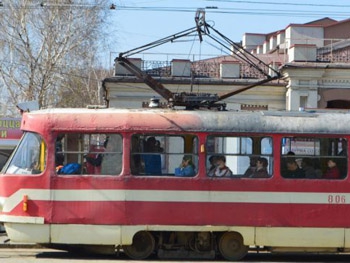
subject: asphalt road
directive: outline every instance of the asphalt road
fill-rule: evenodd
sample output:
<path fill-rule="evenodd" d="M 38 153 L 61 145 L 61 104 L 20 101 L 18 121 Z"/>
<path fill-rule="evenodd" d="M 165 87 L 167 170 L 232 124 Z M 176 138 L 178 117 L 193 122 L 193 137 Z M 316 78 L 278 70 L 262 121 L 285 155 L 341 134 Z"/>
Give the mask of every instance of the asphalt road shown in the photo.
<path fill-rule="evenodd" d="M 155 262 L 168 263 L 180 263 L 189 262 L 204 263 L 229 262 L 224 260 L 209 260 L 205 261 L 201 260 L 160 260 L 155 257 L 144 261 L 132 261 L 122 254 L 118 256 L 106 256 L 86 255 L 69 253 L 64 251 L 43 248 L 34 244 L 27 244 L 11 243 L 5 233 L 0 233 L 0 263 L 29 263 L 33 262 L 38 263 L 44 262 L 53 263 L 65 263 L 70 262 L 74 263 L 89 262 L 98 263 L 115 262 L 122 263 L 126 262 L 149 263 Z M 350 254 L 309 254 L 272 254 L 263 252 L 259 253 L 254 252 L 248 254 L 240 263 L 252 262 L 277 263 L 305 262 L 306 263 L 329 263 L 350 262 Z"/>
<path fill-rule="evenodd" d="M 0 248 L 0 263 L 33 263 L 31 262 L 39 263 L 45 262 L 54 263 L 65 263 L 69 262 L 76 263 L 89 262 L 98 263 L 115 262 L 122 263 L 126 262 L 149 263 L 182 263 L 186 262 L 207 263 L 218 263 L 229 262 L 222 260 L 209 260 L 205 261 L 201 260 L 159 260 L 155 257 L 144 261 L 134 261 L 130 260 L 123 255 L 117 256 L 103 256 L 81 255 L 74 254 L 63 251 L 41 248 L 27 248 L 6 247 Z M 314 263 L 331 263 L 350 262 L 350 254 L 335 255 L 299 254 L 287 254 L 251 253 L 246 256 L 246 257 L 241 263 L 255 262 L 273 263 L 309 262 Z"/>

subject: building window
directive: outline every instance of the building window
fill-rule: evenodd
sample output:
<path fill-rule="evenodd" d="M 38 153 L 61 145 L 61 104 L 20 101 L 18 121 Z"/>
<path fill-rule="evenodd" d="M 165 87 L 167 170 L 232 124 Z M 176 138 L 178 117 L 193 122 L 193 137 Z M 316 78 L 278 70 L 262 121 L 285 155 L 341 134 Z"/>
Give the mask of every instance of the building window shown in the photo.
<path fill-rule="evenodd" d="M 307 106 L 308 96 L 300 96 L 300 108 L 303 109 L 307 108 Z"/>

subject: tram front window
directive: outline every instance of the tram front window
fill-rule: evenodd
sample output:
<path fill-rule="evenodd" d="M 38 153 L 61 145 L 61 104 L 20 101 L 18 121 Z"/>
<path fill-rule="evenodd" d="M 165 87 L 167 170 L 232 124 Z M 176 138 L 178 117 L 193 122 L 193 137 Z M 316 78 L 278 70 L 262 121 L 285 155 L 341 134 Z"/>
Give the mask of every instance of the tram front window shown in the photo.
<path fill-rule="evenodd" d="M 29 133 L 25 133 L 23 138 L 19 144 L 16 150 L 12 156 L 8 164 L 4 168 L 4 172 L 8 174 L 38 174 L 44 171 L 46 164 L 46 145 L 42 138 L 39 134 L 31 133 L 27 132 Z"/>

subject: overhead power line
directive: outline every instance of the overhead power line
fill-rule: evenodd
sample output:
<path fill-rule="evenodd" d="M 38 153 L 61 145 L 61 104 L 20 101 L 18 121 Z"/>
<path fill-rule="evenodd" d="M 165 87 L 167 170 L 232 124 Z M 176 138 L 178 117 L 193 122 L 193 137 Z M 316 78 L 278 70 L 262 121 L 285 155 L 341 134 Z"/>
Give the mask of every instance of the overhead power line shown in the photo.
<path fill-rule="evenodd" d="M 270 2 L 263 1 L 259 1 L 241 0 L 205 0 L 207 1 L 214 2 L 218 2 L 237 3 L 250 4 L 273 5 L 277 5 L 282 6 L 280 5 L 295 6 L 303 6 L 322 7 L 326 7 L 339 8 L 350 7 L 350 5 L 346 5 L 342 4 L 341 5 L 337 4 L 321 4 L 319 3 L 315 4 L 309 3 L 297 3 L 276 1 L 275 2 L 269 1 Z"/>
<path fill-rule="evenodd" d="M 302 9 L 304 10 L 296 9 L 282 9 L 260 8 L 244 8 L 222 8 L 211 6 L 207 6 L 209 7 L 205 8 L 207 13 L 228 14 L 256 15 L 282 16 L 315 17 L 323 16 L 342 17 L 349 17 L 349 12 L 345 11 L 330 11 L 329 9 L 325 10 L 315 10 L 314 8 L 311 10 Z M 131 11 L 138 11 L 163 12 L 194 12 L 199 8 L 195 7 L 163 7 L 129 6 L 116 6 L 116 11 L 130 10 Z M 264 2 L 252 1 L 240 1 L 246 3 L 264 4 Z M 292 5 L 294 4 L 283 3 L 286 5 Z M 267 2 L 272 4 L 277 2 Z M 331 5 L 324 5 L 327 6 L 333 6 Z M 221 0 L 224 1 L 229 1 L 227 0 Z M 278 6 L 282 4 L 278 4 Z"/>
<path fill-rule="evenodd" d="M 305 2 L 303 3 L 272 1 L 237 0 L 206 0 L 211 2 L 239 4 L 249 4 L 254 5 L 254 8 L 245 8 L 237 7 L 231 8 L 227 7 L 209 6 L 205 7 L 206 13 L 219 14 L 228 14 L 270 16 L 316 17 L 323 16 L 343 18 L 349 17 L 349 12 L 343 10 L 350 7 L 350 5 L 330 4 L 323 4 L 319 3 L 315 4 Z M 34 9 L 41 8 L 53 8 L 86 9 L 95 8 L 108 9 L 112 11 L 127 11 L 171 12 L 194 13 L 199 7 L 181 7 L 175 6 L 171 7 L 161 6 L 135 6 L 117 5 L 113 3 L 107 6 L 100 6 L 98 7 L 93 4 L 59 4 L 48 1 L 44 1 L 39 4 L 28 5 L 26 8 Z M 292 9 L 290 8 L 286 9 L 278 8 L 284 6 L 304 7 L 303 9 L 297 8 Z M 258 8 L 264 5 L 273 5 L 275 8 Z M 7 8 L 3 6 L 0 6 L 0 10 Z M 312 10 L 306 9 L 306 7 L 311 7 Z M 333 7 L 333 11 L 329 9 Z M 340 10 L 335 10 L 337 8 Z"/>

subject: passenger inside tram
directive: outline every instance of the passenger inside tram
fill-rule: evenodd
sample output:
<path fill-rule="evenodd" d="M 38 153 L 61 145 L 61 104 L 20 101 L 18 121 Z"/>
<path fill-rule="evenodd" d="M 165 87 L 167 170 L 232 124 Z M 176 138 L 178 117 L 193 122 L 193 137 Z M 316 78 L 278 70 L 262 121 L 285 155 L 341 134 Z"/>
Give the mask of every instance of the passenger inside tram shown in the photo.
<path fill-rule="evenodd" d="M 215 159 L 215 163 L 216 167 L 212 175 L 210 176 L 219 177 L 229 177 L 233 175 L 233 174 L 230 168 L 226 166 L 226 157 L 223 155 L 217 155 Z"/>
<path fill-rule="evenodd" d="M 340 156 L 347 156 L 347 141 L 344 139 L 342 139 L 341 142 L 341 146 L 337 155 Z"/>
<path fill-rule="evenodd" d="M 210 176 L 214 176 L 214 174 L 216 167 L 216 157 L 218 156 L 213 155 L 209 157 L 209 160 L 210 166 L 207 173 L 209 177 Z"/>
<path fill-rule="evenodd" d="M 97 167 L 101 165 L 103 157 L 103 153 L 97 153 L 99 154 L 95 154 L 92 156 L 86 155 L 84 156 L 87 162 L 93 166 Z M 108 148 L 107 147 L 108 141 L 108 137 L 107 137 L 103 144 L 104 149 Z"/>
<path fill-rule="evenodd" d="M 250 177 L 253 178 L 268 178 L 269 176 L 267 168 L 268 166 L 268 160 L 266 158 L 262 157 L 259 157 L 256 163 L 256 169 Z"/>
<path fill-rule="evenodd" d="M 313 162 L 311 158 L 306 158 L 308 157 L 302 159 L 302 161 L 301 166 L 305 174 L 305 178 L 310 179 L 322 178 L 322 170 L 316 166 Z"/>
<path fill-rule="evenodd" d="M 252 176 L 256 170 L 257 169 L 257 165 L 258 157 L 252 156 L 251 156 L 249 160 L 250 160 L 250 164 L 246 171 L 245 172 L 243 176 L 244 177 L 252 177 Z"/>
<path fill-rule="evenodd" d="M 55 145 L 56 149 L 55 158 L 56 167 L 63 166 L 64 160 L 64 156 L 62 152 L 62 143 L 63 135 L 59 135 L 56 140 L 56 144 Z"/>
<path fill-rule="evenodd" d="M 146 153 L 142 155 L 144 166 L 145 173 L 149 175 L 160 175 L 162 174 L 161 163 L 161 155 L 159 154 L 153 154 L 161 152 L 162 148 L 160 147 L 160 143 L 157 144 L 157 139 L 156 141 L 155 137 L 151 136 L 146 140 L 144 148 Z"/>
<path fill-rule="evenodd" d="M 328 138 L 320 137 L 321 138 L 306 136 L 302 136 L 298 137 L 286 137 L 282 139 L 281 164 L 281 173 L 283 177 L 290 178 L 320 179 L 324 178 L 329 179 L 342 179 L 346 177 L 348 172 L 347 169 L 348 166 L 347 157 L 348 142 L 346 138 L 336 138 L 332 137 Z M 287 170 L 287 162 L 292 159 L 302 161 L 298 165 L 304 173 L 303 177 L 298 169 L 293 170 L 294 164 L 289 162 L 289 167 Z M 289 152 L 293 152 L 293 156 L 288 155 Z"/>
<path fill-rule="evenodd" d="M 337 164 L 336 160 L 332 158 L 327 161 L 327 165 L 328 167 L 326 172 L 323 176 L 324 179 L 340 179 L 341 177 L 340 171 L 337 165 Z"/>
<path fill-rule="evenodd" d="M 195 165 L 193 164 L 192 157 L 191 155 L 185 155 L 183 158 L 179 168 L 175 169 L 175 175 L 178 176 L 189 177 L 193 177 L 195 174 Z"/>
<path fill-rule="evenodd" d="M 299 167 L 295 159 L 293 158 L 288 158 L 286 162 L 286 164 L 287 170 L 281 175 L 285 178 L 305 178 L 305 174 L 303 170 Z"/>

